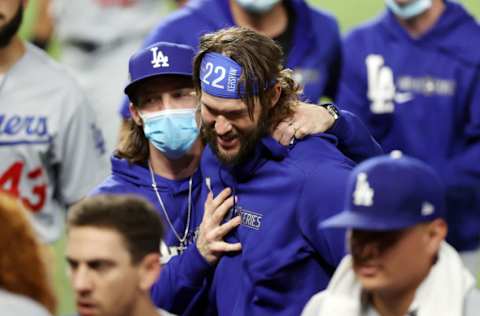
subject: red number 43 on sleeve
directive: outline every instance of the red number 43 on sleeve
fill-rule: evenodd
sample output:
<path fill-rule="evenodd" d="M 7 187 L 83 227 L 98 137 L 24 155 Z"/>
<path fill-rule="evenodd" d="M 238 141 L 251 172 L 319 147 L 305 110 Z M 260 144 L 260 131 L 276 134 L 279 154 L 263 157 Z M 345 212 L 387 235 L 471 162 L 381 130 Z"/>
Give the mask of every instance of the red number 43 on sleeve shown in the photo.
<path fill-rule="evenodd" d="M 0 177 L 0 190 L 11 194 L 21 199 L 26 208 L 35 213 L 41 210 L 44 206 L 46 200 L 47 186 L 45 183 L 33 186 L 32 191 L 32 195 L 36 197 L 34 202 L 26 197 L 22 197 L 22 192 L 20 192 L 20 183 L 22 180 L 22 175 L 24 167 L 24 161 L 17 161 L 10 166 Z M 34 181 L 38 179 L 43 175 L 43 170 L 41 166 L 32 170 L 27 173 L 27 179 L 22 181 Z"/>

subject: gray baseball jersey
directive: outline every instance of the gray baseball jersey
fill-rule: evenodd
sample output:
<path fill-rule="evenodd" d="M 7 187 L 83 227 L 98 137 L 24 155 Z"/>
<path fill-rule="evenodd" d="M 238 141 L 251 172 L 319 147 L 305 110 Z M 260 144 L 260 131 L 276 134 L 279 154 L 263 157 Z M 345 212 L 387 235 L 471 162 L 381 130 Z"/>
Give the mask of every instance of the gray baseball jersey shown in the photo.
<path fill-rule="evenodd" d="M 100 45 L 110 43 L 116 40 L 139 36 L 143 38 L 163 16 L 170 10 L 171 2 L 163 0 L 54 0 L 54 9 L 56 20 L 56 26 L 59 38 L 63 41 L 71 39 L 90 41 Z"/>
<path fill-rule="evenodd" d="M 0 288 L 0 315 L 5 316 L 16 316 L 20 315 L 25 316 L 50 316 L 51 314 L 41 305 L 37 302 L 32 300 L 31 298 L 13 293 Z"/>
<path fill-rule="evenodd" d="M 50 243 L 59 237 L 64 225 L 64 211 L 66 206 L 82 198 L 104 176 L 97 171 L 105 168 L 106 160 L 102 135 L 96 125 L 93 112 L 75 82 L 66 73 L 63 68 L 34 46 L 27 44 L 27 52 L 4 76 L 0 85 L 0 189 L 19 197 L 30 213 L 35 229 L 42 241 Z"/>

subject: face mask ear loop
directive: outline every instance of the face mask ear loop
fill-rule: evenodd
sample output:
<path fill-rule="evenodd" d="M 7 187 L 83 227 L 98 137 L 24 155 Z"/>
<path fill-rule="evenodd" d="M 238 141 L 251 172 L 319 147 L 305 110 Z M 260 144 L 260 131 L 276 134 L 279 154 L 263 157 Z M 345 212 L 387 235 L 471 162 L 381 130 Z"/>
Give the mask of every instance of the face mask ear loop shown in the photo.
<path fill-rule="evenodd" d="M 199 104 L 198 103 L 195 109 L 195 119 L 197 123 L 197 127 L 201 132 L 201 130 L 203 126 L 203 121 L 201 117 L 201 105 Z"/>
<path fill-rule="evenodd" d="M 144 125 L 145 119 L 145 114 L 140 111 L 138 111 L 139 117 L 140 117 L 142 126 Z"/>

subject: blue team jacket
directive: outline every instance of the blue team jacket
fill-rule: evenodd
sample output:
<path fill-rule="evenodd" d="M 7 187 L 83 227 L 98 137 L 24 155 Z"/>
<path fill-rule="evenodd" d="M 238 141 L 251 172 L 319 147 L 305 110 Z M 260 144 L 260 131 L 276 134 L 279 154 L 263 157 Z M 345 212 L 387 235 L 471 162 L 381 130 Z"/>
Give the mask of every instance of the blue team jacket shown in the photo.
<path fill-rule="evenodd" d="M 374 137 L 378 140 L 385 150 L 400 149 L 406 154 L 419 158 L 433 166 L 442 177 L 447 186 L 449 234 L 449 240 L 458 250 L 469 250 L 478 246 L 480 229 L 480 27 L 470 15 L 459 4 L 446 1 L 446 10 L 432 29 L 419 38 L 414 39 L 401 27 L 392 13 L 388 11 L 376 19 L 352 31 L 345 39 L 341 81 L 337 98 L 339 106 L 357 114 L 367 123 Z"/>
<path fill-rule="evenodd" d="M 306 100 L 316 103 L 323 96 L 335 97 L 336 85 L 338 80 L 341 51 L 340 53 L 341 42 L 337 23 L 334 17 L 315 8 L 310 7 L 304 0 L 284 0 L 295 12 L 295 20 L 293 40 L 290 52 L 286 59 L 285 66 L 294 70 L 296 80 L 304 86 L 304 95 Z M 145 47 L 159 41 L 165 41 L 190 45 L 198 48 L 200 37 L 204 34 L 235 25 L 229 7 L 228 0 L 191 0 L 182 8 L 168 16 L 160 22 L 147 38 L 144 44 Z M 121 108 L 121 113 L 124 118 L 130 117 L 128 109 L 128 102 L 125 98 Z"/>
<path fill-rule="evenodd" d="M 170 303 L 166 306 L 170 311 L 186 315 L 298 315 L 309 298 L 315 293 L 325 288 L 335 268 L 345 253 L 345 236 L 343 230 L 318 230 L 318 223 L 342 209 L 346 180 L 353 163 L 336 149 L 332 136 L 320 134 L 298 142 L 289 149 L 284 147 L 267 137 L 258 145 L 254 155 L 247 163 L 232 169 L 222 166 L 208 146 L 205 150 L 201 162 L 202 175 L 211 179 L 211 186 L 215 196 L 225 187 L 231 187 L 238 200 L 229 217 L 240 214 L 242 218 L 242 225 L 226 238 L 230 242 L 241 241 L 242 252 L 222 257 L 217 266 L 209 268 L 203 262 L 185 260 L 181 262 L 171 260 L 170 269 L 180 269 L 190 276 L 192 271 L 198 274 L 191 283 L 191 288 L 198 291 L 196 297 L 183 296 L 183 305 L 177 295 L 174 306 Z M 153 298 L 158 305 L 164 298 L 161 294 L 177 287 L 166 283 L 165 279 L 156 283 Z M 204 193 L 208 189 L 203 185 Z M 187 282 L 183 288 L 188 288 Z"/>

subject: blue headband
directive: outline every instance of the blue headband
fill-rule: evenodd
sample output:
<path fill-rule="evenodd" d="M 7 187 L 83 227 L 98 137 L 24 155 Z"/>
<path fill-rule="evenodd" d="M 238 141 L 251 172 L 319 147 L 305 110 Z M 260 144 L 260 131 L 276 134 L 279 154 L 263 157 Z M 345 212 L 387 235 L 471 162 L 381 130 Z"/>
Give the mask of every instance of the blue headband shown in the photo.
<path fill-rule="evenodd" d="M 232 59 L 218 53 L 211 52 L 205 54 L 202 60 L 200 71 L 201 87 L 203 91 L 214 96 L 232 99 L 237 99 L 241 98 L 239 91 L 242 95 L 245 87 L 241 86 L 238 90 L 238 86 L 242 72 L 242 67 Z"/>

